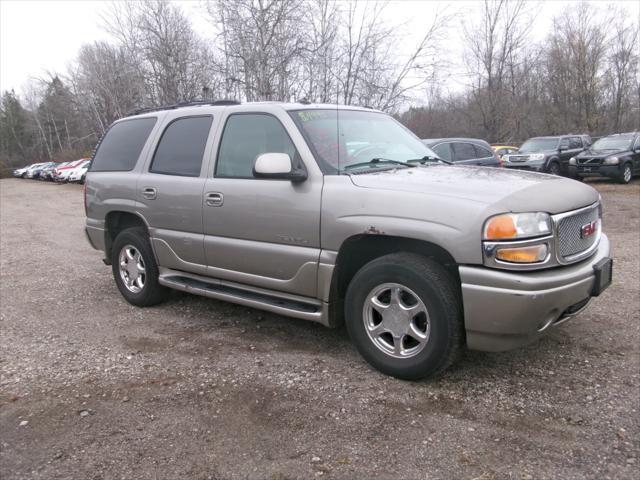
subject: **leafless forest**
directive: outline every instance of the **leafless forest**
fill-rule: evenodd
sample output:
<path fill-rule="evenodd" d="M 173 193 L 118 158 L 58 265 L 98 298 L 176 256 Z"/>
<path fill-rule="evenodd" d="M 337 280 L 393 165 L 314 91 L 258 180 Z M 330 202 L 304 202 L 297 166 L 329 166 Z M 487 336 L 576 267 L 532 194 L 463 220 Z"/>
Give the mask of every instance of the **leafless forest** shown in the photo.
<path fill-rule="evenodd" d="M 210 0 L 202 2 L 200 14 L 208 20 L 209 32 L 198 32 L 179 3 L 147 0 L 106 5 L 101 22 L 112 40 L 83 45 L 66 71 L 45 73 L 29 81 L 22 92 L 2 91 L 0 118 L 0 166 L 6 167 L 41 160 L 66 160 L 88 154 L 111 122 L 137 107 L 166 105 L 196 99 L 219 99 L 291 101 L 305 99 L 316 102 L 366 105 L 392 113 L 420 137 L 475 136 L 494 142 L 519 142 L 533 135 L 574 132 L 596 135 L 640 128 L 639 21 L 627 12 L 625 3 L 575 3 L 557 16 L 541 41 L 533 41 L 537 15 L 545 5 L 519 0 L 486 0 L 478 14 L 455 12 L 455 3 L 420 22 L 422 31 L 407 36 L 407 26 L 391 22 L 388 9 L 399 7 L 381 2 L 314 0 Z M 464 44 L 464 58 L 454 59 L 442 53 L 453 35 Z M 454 65 L 464 87 L 453 92 L 446 88 Z"/>

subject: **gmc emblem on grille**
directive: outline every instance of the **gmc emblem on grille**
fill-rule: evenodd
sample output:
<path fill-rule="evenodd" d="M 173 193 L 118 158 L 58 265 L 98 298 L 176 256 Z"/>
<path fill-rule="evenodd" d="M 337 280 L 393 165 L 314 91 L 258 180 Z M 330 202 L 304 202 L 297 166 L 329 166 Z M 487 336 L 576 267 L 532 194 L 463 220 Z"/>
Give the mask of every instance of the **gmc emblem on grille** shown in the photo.
<path fill-rule="evenodd" d="M 581 238 L 586 238 L 590 236 L 596 232 L 597 228 L 597 220 L 595 220 L 591 222 L 582 226 L 580 230 L 581 236 Z"/>

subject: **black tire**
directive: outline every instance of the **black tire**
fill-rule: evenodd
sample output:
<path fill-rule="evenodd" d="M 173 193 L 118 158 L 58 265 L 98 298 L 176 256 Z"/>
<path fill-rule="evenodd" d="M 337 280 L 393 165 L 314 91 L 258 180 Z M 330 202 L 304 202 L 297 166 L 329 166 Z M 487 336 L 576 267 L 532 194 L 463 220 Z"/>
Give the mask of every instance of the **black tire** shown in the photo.
<path fill-rule="evenodd" d="M 633 171 L 631 163 L 627 162 L 625 163 L 624 163 L 620 171 L 620 175 L 619 176 L 618 181 L 623 184 L 628 184 L 631 180 L 633 177 Z"/>
<path fill-rule="evenodd" d="M 347 290 L 345 302 L 345 321 L 348 332 L 355 346 L 369 364 L 384 373 L 401 379 L 414 380 L 435 375 L 445 370 L 455 362 L 461 352 L 464 341 L 464 332 L 462 310 L 458 286 L 450 274 L 436 261 L 416 254 L 408 253 L 394 253 L 376 259 L 363 266 L 352 279 Z M 414 292 L 427 309 L 429 321 L 429 333 L 422 349 L 413 356 L 406 358 L 396 358 L 380 349 L 370 337 L 365 326 L 365 303 L 373 291 L 378 287 L 389 283 L 398 283 Z M 401 344 L 407 337 L 402 337 Z"/>
<path fill-rule="evenodd" d="M 560 164 L 556 161 L 554 160 L 549 163 L 548 168 L 548 173 L 554 175 L 559 176 L 561 175 L 561 171 Z"/>
<path fill-rule="evenodd" d="M 113 244 L 111 254 L 112 270 L 115 281 L 118 288 L 123 297 L 130 303 L 137 306 L 144 307 L 155 305 L 163 301 L 166 297 L 168 290 L 158 283 L 159 272 L 146 230 L 141 227 L 133 227 L 121 231 L 117 236 Z M 120 255 L 123 249 L 128 246 L 132 246 L 140 255 L 145 270 L 143 284 L 142 288 L 136 286 L 140 290 L 136 292 L 130 290 L 125 283 L 120 272 Z"/>

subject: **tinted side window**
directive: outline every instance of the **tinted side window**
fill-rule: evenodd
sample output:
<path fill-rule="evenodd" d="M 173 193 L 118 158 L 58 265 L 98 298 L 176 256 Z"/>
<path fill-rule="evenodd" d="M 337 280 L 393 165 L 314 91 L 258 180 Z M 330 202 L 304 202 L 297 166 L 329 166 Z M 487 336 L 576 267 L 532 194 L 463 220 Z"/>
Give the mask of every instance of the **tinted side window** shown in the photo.
<path fill-rule="evenodd" d="M 107 132 L 101 141 L 94 156 L 91 167 L 91 171 L 128 171 L 133 169 L 144 146 L 156 122 L 156 117 L 127 120 L 114 124 Z"/>
<path fill-rule="evenodd" d="M 578 137 L 571 137 L 569 141 L 570 143 L 570 148 L 573 149 L 583 148 L 582 140 Z"/>
<path fill-rule="evenodd" d="M 164 131 L 156 149 L 150 168 L 150 172 L 165 174 L 198 177 L 200 173 L 204 152 L 212 121 L 212 116 L 204 116 L 200 117 L 186 117 L 175 120 L 168 125 Z"/>
<path fill-rule="evenodd" d="M 559 144 L 559 148 L 569 148 L 570 145 L 569 140 L 568 138 L 562 138 Z"/>
<path fill-rule="evenodd" d="M 475 150 L 476 159 L 477 158 L 484 158 L 493 157 L 493 152 L 483 147 L 474 144 L 473 146 Z"/>
<path fill-rule="evenodd" d="M 226 123 L 220 144 L 216 166 L 216 177 L 253 178 L 253 166 L 256 158 L 263 153 L 287 153 L 292 160 L 297 156 L 296 149 L 283 126 L 275 117 L 265 114 L 236 114 L 230 116 Z"/>
<path fill-rule="evenodd" d="M 434 147 L 433 146 L 433 151 L 441 158 L 448 161 L 452 161 L 452 155 L 449 143 L 444 143 Z"/>
<path fill-rule="evenodd" d="M 475 153 L 474 147 L 472 144 L 459 142 L 454 142 L 452 145 L 454 153 L 455 161 L 459 161 L 468 160 L 476 158 Z"/>

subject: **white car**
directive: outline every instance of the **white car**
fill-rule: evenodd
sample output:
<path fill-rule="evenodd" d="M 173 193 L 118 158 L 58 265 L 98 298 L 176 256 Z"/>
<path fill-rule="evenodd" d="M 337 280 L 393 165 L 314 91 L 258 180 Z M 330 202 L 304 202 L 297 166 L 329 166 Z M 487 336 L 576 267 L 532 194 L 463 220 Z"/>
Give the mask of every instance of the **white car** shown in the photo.
<path fill-rule="evenodd" d="M 44 164 L 45 163 L 37 163 L 18 169 L 14 170 L 13 175 L 16 177 L 24 178 L 29 176 L 29 172 L 34 169 Z"/>
<path fill-rule="evenodd" d="M 82 163 L 76 167 L 70 170 L 67 177 L 67 182 L 78 182 L 83 183 L 90 164 L 90 160 L 87 160 Z"/>

